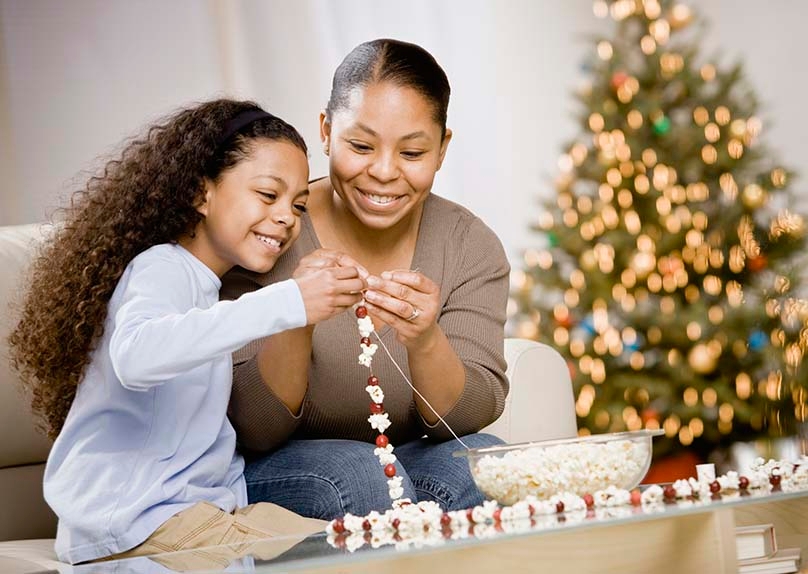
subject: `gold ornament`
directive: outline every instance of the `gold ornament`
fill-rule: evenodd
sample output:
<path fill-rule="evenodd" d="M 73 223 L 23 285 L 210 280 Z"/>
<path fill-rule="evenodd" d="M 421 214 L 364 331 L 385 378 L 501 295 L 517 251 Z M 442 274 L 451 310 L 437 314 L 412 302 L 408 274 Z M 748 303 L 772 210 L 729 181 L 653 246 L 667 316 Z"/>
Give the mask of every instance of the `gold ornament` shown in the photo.
<path fill-rule="evenodd" d="M 688 355 L 688 362 L 693 371 L 699 374 L 707 374 L 714 371 L 717 363 L 715 355 L 713 353 L 705 344 L 699 343 L 692 348 Z"/>
<path fill-rule="evenodd" d="M 745 206 L 751 209 L 756 209 L 762 207 L 765 203 L 767 199 L 767 193 L 762 187 L 756 184 L 750 184 L 744 187 L 742 194 L 742 201 Z"/>

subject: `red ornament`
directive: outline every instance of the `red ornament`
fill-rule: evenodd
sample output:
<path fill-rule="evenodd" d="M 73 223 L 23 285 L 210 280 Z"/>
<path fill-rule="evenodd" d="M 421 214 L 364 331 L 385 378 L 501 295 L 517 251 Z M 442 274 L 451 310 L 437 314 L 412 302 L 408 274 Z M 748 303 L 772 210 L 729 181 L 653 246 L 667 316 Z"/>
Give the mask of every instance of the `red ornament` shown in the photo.
<path fill-rule="evenodd" d="M 749 480 L 748 478 L 744 476 L 740 476 L 739 479 L 739 489 L 744 490 L 748 489 L 749 485 Z"/>
<path fill-rule="evenodd" d="M 384 468 L 384 474 L 388 477 L 392 478 L 392 477 L 396 476 L 396 469 L 395 465 L 391 463 L 391 464 L 386 465 Z"/>
<path fill-rule="evenodd" d="M 367 316 L 368 312 L 367 308 L 364 306 L 360 306 L 356 308 L 355 313 L 356 317 L 361 319 Z"/>
<path fill-rule="evenodd" d="M 376 438 L 375 442 L 376 446 L 380 448 L 384 448 L 389 444 L 389 440 L 387 436 L 383 434 L 379 434 Z"/>
<path fill-rule="evenodd" d="M 362 337 L 360 340 L 360 344 L 367 346 L 370 346 L 371 344 L 371 339 L 368 337 Z"/>
<path fill-rule="evenodd" d="M 587 507 L 588 508 L 592 508 L 594 505 L 594 499 L 592 495 L 588 493 L 583 495 L 583 499 Z"/>
<path fill-rule="evenodd" d="M 565 508 L 563 501 L 558 501 L 556 504 L 556 512 L 559 513 L 563 513 Z"/>
<path fill-rule="evenodd" d="M 339 518 L 334 520 L 333 527 L 334 532 L 338 534 L 345 532 L 345 528 L 343 518 Z"/>
<path fill-rule="evenodd" d="M 630 492 L 630 501 L 632 505 L 637 506 L 641 505 L 642 499 L 642 495 L 640 490 L 635 489 Z"/>
<path fill-rule="evenodd" d="M 383 404 L 379 403 L 371 402 L 370 405 L 370 412 L 373 414 L 380 414 L 384 412 Z"/>
<path fill-rule="evenodd" d="M 667 500 L 674 500 L 676 497 L 676 492 L 675 488 L 671 485 L 669 484 L 664 487 L 663 492 L 664 498 Z"/>
<path fill-rule="evenodd" d="M 379 379 L 374 375 L 372 375 L 368 378 L 368 382 L 367 380 L 369 386 L 378 386 L 379 384 Z"/>
<path fill-rule="evenodd" d="M 712 494 L 716 494 L 720 492 L 721 488 L 720 482 L 716 481 L 712 481 L 709 486 L 710 491 Z"/>
<path fill-rule="evenodd" d="M 749 271 L 758 272 L 764 270 L 768 265 L 768 261 L 766 255 L 760 255 L 755 257 L 750 257 L 747 261 L 747 267 L 751 270 Z"/>
<path fill-rule="evenodd" d="M 612 75 L 611 82 L 613 89 L 617 90 L 627 81 L 628 77 L 626 73 L 621 71 L 617 71 Z"/>

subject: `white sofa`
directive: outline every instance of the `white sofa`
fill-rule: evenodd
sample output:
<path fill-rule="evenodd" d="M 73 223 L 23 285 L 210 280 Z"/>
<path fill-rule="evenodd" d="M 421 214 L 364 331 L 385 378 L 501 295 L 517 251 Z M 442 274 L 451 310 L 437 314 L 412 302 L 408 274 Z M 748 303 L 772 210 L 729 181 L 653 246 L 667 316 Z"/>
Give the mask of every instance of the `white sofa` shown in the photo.
<path fill-rule="evenodd" d="M 46 438 L 36 430 L 27 399 L 20 390 L 20 385 L 8 362 L 6 339 L 14 319 L 11 303 L 19 298 L 24 287 L 21 276 L 38 242 L 46 231 L 43 225 L 0 226 L 0 428 L 2 435 L 0 448 L 0 572 L 19 574 L 55 570 L 58 566 L 52 547 L 52 538 L 55 533 L 56 519 L 43 500 L 41 484 L 44 465 L 50 446 Z M 571 437 L 577 433 L 571 382 L 565 361 L 556 351 L 545 345 L 526 340 L 508 339 L 505 348 L 511 390 L 503 416 L 485 430 L 510 443 Z"/>

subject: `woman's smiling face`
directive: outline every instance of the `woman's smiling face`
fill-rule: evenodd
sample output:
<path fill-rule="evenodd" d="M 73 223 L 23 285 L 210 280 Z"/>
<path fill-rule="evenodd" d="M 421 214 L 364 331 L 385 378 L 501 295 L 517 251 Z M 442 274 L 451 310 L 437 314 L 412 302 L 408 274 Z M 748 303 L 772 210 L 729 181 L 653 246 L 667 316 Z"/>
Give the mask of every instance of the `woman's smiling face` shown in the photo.
<path fill-rule="evenodd" d="M 419 217 L 423 203 L 431 190 L 436 172 L 440 169 L 451 135 L 448 129 L 443 139 L 441 126 L 435 121 L 433 104 L 413 88 L 382 82 L 353 89 L 348 106 L 335 111 L 330 121 L 321 115 L 321 137 L 329 150 L 331 182 L 336 192 L 353 215 L 365 226 L 379 230 L 389 229 L 403 221 L 409 222 L 412 217 Z"/>

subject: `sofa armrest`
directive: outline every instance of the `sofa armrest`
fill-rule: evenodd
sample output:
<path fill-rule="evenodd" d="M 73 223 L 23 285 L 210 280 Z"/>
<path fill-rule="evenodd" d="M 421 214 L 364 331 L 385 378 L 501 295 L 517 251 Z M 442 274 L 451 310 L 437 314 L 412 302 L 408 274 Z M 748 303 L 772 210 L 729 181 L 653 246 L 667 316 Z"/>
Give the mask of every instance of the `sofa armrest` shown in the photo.
<path fill-rule="evenodd" d="M 507 338 L 505 342 L 505 356 L 508 366 L 507 373 L 510 383 L 510 390 L 503 413 L 500 418 L 482 431 L 495 435 L 510 444 L 524 442 L 576 437 L 577 428 L 572 385 L 568 367 L 561 354 L 548 345 L 525 339 Z"/>

